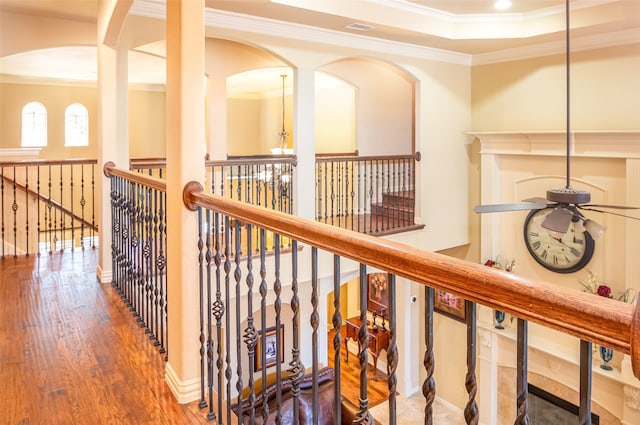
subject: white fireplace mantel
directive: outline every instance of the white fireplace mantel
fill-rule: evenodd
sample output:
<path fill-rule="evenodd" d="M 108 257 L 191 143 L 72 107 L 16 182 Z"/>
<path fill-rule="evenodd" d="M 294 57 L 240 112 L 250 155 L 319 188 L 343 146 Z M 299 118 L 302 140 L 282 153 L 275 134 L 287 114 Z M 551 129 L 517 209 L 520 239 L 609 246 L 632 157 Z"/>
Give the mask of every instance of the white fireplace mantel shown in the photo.
<path fill-rule="evenodd" d="M 502 132 L 469 132 L 468 135 L 478 139 L 481 144 L 481 154 L 508 155 L 566 156 L 566 132 L 554 131 Z M 640 130 L 636 131 L 574 131 L 569 133 L 570 141 L 570 152 L 573 157 L 640 158 Z"/>
<path fill-rule="evenodd" d="M 634 288 L 640 291 L 640 265 L 637 260 L 640 256 L 640 221 L 591 214 L 608 226 L 606 235 L 597 241 L 596 254 L 585 270 L 567 275 L 555 274 L 541 268 L 528 254 L 522 242 L 522 223 L 527 211 L 483 214 L 481 218 L 481 261 L 499 256 L 517 259 L 518 274 L 537 280 L 541 280 L 580 290 L 578 280 L 590 268 L 601 278 L 619 283 L 619 289 Z M 528 197 L 544 196 L 549 184 L 564 183 L 564 169 L 562 158 L 566 156 L 567 133 L 563 131 L 528 131 L 502 132 L 469 132 L 469 136 L 480 141 L 481 170 L 480 199 L 481 204 L 518 202 Z M 569 133 L 570 153 L 572 159 L 571 182 L 579 188 L 584 185 L 594 196 L 593 203 L 640 206 L 640 130 L 623 131 L 575 131 Z M 632 423 L 640 417 L 640 411 L 632 407 L 635 395 L 640 401 L 640 385 L 629 373 L 628 357 L 624 357 L 614 373 L 602 373 L 596 369 L 594 378 L 601 386 L 614 389 L 613 393 L 622 395 L 624 390 L 624 401 L 620 400 L 614 413 L 625 423 Z M 488 386 L 497 383 L 497 367 L 501 354 L 497 347 L 504 347 L 509 338 L 492 330 L 492 310 L 480 311 L 480 326 L 484 327 L 488 340 L 495 342 L 483 348 L 480 363 L 483 375 L 490 378 L 482 383 Z M 562 340 L 543 340 L 549 336 L 543 332 L 536 336 L 535 331 L 529 341 L 544 338 L 535 348 L 536 356 L 551 364 L 563 364 L 574 368 L 578 352 L 572 352 L 571 346 L 564 347 Z M 487 399 L 482 402 L 485 413 L 482 422 L 489 424 L 497 423 L 497 400 Z M 539 371 L 551 378 L 563 381 L 552 369 Z M 491 393 L 491 389 L 483 388 L 483 394 Z M 573 387 L 575 382 L 560 382 Z M 577 379 L 577 375 L 571 374 L 570 380 Z"/>

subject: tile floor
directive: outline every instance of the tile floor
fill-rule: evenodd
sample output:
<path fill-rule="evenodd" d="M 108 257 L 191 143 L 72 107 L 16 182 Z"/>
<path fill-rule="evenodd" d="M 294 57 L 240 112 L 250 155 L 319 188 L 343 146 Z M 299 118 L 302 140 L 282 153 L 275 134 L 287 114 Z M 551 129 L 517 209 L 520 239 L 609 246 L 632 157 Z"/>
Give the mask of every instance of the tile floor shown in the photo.
<path fill-rule="evenodd" d="M 397 406 L 397 424 L 406 425 L 413 425 L 424 424 L 424 408 L 425 402 L 423 394 L 419 393 L 407 398 L 398 395 L 396 400 Z M 440 425 L 465 425 L 464 415 L 462 411 L 449 403 L 436 399 L 433 408 L 434 414 L 433 423 Z M 388 424 L 388 402 L 384 402 L 370 409 L 373 416 L 382 424 Z"/>

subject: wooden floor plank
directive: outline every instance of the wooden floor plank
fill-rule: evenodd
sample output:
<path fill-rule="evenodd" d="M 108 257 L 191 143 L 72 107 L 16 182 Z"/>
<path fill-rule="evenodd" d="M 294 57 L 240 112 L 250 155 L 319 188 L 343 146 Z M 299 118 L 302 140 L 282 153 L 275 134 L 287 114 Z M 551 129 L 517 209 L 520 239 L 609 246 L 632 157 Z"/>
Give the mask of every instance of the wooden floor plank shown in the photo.
<path fill-rule="evenodd" d="M 0 401 L 0 424 L 58 425 L 107 424 L 208 424 L 204 413 L 194 404 L 178 405 L 163 379 L 164 367 L 163 355 L 159 354 L 111 286 L 98 283 L 95 276 L 96 251 L 81 252 L 13 258 L 0 260 Z"/>
<path fill-rule="evenodd" d="M 14 425 L 155 424 L 206 424 L 206 412 L 198 409 L 197 402 L 179 406 L 164 381 L 164 356 L 159 353 L 110 284 L 99 284 L 96 279 L 96 251 L 88 250 L 0 260 L 0 397 L 0 424 Z M 355 359 L 342 365 L 343 393 L 356 404 L 358 400 L 359 368 Z M 369 407 L 381 402 L 388 397 L 386 377 L 380 372 L 370 371 L 369 392 Z"/>

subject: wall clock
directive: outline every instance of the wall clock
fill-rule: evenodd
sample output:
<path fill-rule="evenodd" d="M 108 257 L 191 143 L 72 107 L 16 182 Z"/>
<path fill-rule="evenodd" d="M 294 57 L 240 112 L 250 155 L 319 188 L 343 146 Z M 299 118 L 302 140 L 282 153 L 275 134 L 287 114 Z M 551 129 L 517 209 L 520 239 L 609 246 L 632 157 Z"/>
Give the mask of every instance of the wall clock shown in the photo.
<path fill-rule="evenodd" d="M 559 273 L 570 273 L 578 271 L 587 265 L 593 256 L 595 244 L 593 239 L 578 222 L 572 222 L 565 234 L 552 234 L 541 226 L 545 216 L 552 212 L 555 208 L 544 208 L 537 210 L 532 210 L 527 216 L 524 222 L 524 242 L 531 256 L 541 265 L 547 269 Z"/>

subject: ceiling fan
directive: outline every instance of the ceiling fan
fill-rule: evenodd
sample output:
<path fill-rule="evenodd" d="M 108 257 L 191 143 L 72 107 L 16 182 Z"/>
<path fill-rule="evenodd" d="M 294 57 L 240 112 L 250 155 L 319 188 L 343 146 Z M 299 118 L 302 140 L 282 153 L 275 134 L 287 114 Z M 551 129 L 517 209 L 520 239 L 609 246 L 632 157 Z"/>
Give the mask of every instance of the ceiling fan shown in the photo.
<path fill-rule="evenodd" d="M 537 210 L 552 208 L 550 213 L 545 215 L 541 226 L 552 234 L 561 235 L 566 233 L 572 223 L 580 225 L 594 240 L 603 235 L 606 228 L 590 219 L 586 218 L 582 211 L 591 211 L 610 214 L 638 220 L 639 218 L 604 210 L 602 209 L 636 210 L 640 207 L 609 205 L 590 204 L 591 196 L 588 191 L 578 190 L 571 187 L 570 168 L 571 163 L 570 148 L 570 49 L 569 0 L 566 0 L 566 124 L 566 184 L 564 188 L 547 190 L 545 198 L 538 197 L 526 199 L 517 203 L 479 205 L 473 208 L 475 213 L 486 213 L 525 210 Z"/>

